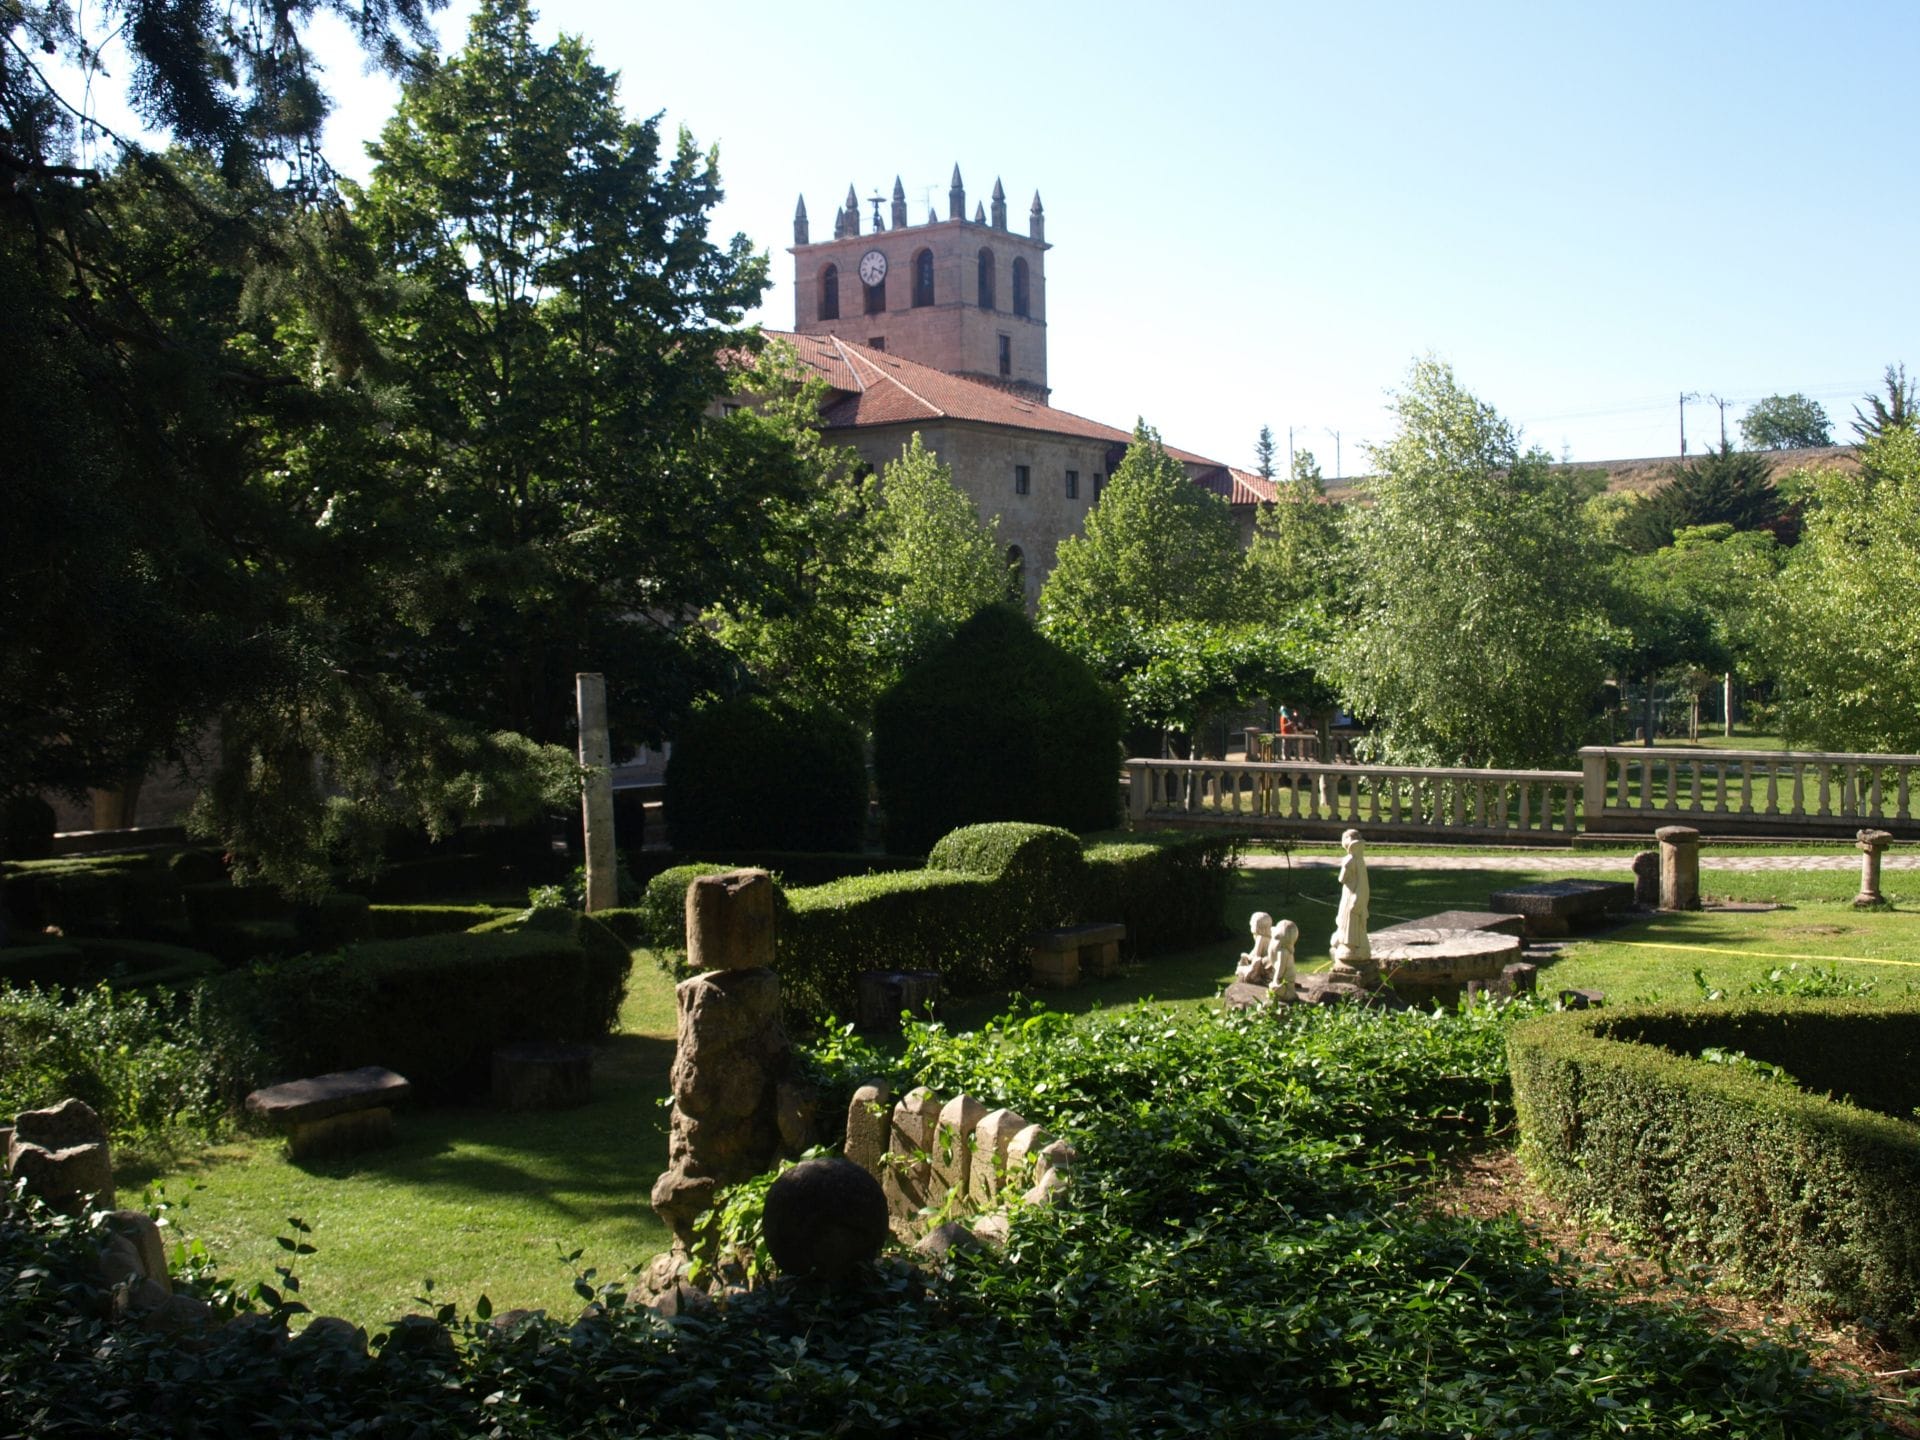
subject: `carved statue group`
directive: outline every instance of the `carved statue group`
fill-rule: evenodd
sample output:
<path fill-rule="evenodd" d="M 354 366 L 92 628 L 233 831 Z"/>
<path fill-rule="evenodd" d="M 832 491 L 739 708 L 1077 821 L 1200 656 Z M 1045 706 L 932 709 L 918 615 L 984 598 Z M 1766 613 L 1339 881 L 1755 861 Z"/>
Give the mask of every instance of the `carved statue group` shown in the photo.
<path fill-rule="evenodd" d="M 1330 948 L 1335 976 L 1369 985 L 1377 972 L 1372 962 L 1368 936 L 1369 887 L 1363 838 L 1357 830 L 1349 829 L 1342 836 L 1344 856 L 1339 873 L 1341 892 Z M 1235 979 L 1248 984 L 1267 987 L 1270 1001 L 1293 1001 L 1296 997 L 1295 949 L 1301 932 L 1292 920 L 1275 921 L 1266 911 L 1251 915 L 1252 948 L 1240 956 Z"/>

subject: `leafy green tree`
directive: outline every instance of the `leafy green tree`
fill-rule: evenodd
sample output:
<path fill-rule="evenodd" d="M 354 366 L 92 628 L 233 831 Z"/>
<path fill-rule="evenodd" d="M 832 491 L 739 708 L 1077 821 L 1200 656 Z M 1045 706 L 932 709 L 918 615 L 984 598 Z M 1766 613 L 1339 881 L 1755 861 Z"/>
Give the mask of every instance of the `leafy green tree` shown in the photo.
<path fill-rule="evenodd" d="M 1649 553 L 1672 543 L 1674 535 L 1681 530 L 1725 523 L 1738 530 L 1772 529 L 1787 517 L 1787 507 L 1772 479 L 1772 463 L 1759 451 L 1737 451 L 1725 443 L 1719 449 L 1673 465 L 1667 478 L 1627 514 L 1616 532 L 1621 541 L 1640 553 Z"/>
<path fill-rule="evenodd" d="M 1355 615 L 1342 640 L 1336 668 L 1348 706 L 1372 724 L 1375 743 L 1384 758 L 1402 763 L 1520 765 L 1563 762 L 1581 737 L 1604 670 L 1606 578 L 1603 560 L 1574 483 L 1538 448 L 1522 452 L 1514 427 L 1460 386 L 1448 365 L 1428 358 L 1417 362 L 1394 404 L 1399 424 L 1393 440 L 1373 451 L 1372 502 L 1354 531 Z"/>
<path fill-rule="evenodd" d="M 925 447 L 917 431 L 898 459 L 887 463 L 879 477 L 880 504 L 874 515 L 881 600 L 861 625 L 867 646 L 880 662 L 883 687 L 985 606 L 1010 601 L 1011 569 L 995 535 L 996 523 L 983 523 L 972 500 L 953 483 L 950 469 Z"/>
<path fill-rule="evenodd" d="M 1275 620 L 1297 606 L 1313 601 L 1332 611 L 1340 609 L 1350 571 L 1347 540 L 1339 512 L 1299 480 L 1277 486 L 1277 500 L 1258 509 L 1253 539 L 1245 558 L 1248 614 Z"/>
<path fill-rule="evenodd" d="M 1908 380 L 1904 364 L 1887 366 L 1884 373 L 1884 398 L 1873 393 L 1863 397 L 1864 411 L 1856 406 L 1853 428 L 1862 443 L 1869 442 L 1894 429 L 1910 427 L 1920 406 L 1920 388 Z"/>
<path fill-rule="evenodd" d="M 1830 749 L 1912 753 L 1920 750 L 1920 429 L 1905 423 L 1889 426 L 1866 443 L 1859 474 L 1825 470 L 1814 475 L 1803 535 L 1782 572 L 1767 621 L 1766 654 L 1777 680 L 1783 727 L 1792 742 Z"/>
<path fill-rule="evenodd" d="M 1673 544 L 1648 554 L 1622 556 L 1614 575 L 1615 661 L 1622 673 L 1646 681 L 1644 732 L 1650 738 L 1655 732 L 1656 681 L 1678 673 L 1701 681 L 1736 669 L 1750 674 L 1765 661 L 1758 644 L 1757 619 L 1767 601 L 1784 553 L 1768 530 L 1737 531 L 1725 523 L 1679 531 Z"/>
<path fill-rule="evenodd" d="M 1271 480 L 1275 474 L 1275 443 L 1271 428 L 1264 424 L 1260 430 L 1255 447 L 1256 473 L 1264 479 Z"/>
<path fill-rule="evenodd" d="M 1748 447 L 1755 450 L 1826 447 L 1832 444 L 1830 421 L 1823 406 L 1798 392 L 1787 395 L 1773 395 L 1756 402 L 1740 422 L 1741 433 Z"/>
<path fill-rule="evenodd" d="M 1240 545 L 1225 501 L 1193 483 L 1180 463 L 1166 453 L 1157 434 L 1142 421 L 1136 427 L 1131 445 L 1086 521 L 1084 534 L 1063 540 L 1038 604 L 1043 628 L 1063 622 L 1078 626 L 1123 615 L 1147 626 L 1175 619 L 1226 621 L 1238 618 L 1242 599 Z"/>
<path fill-rule="evenodd" d="M 1323 471 L 1313 452 L 1309 449 L 1303 448 L 1295 452 L 1292 462 L 1290 478 L 1299 493 L 1323 496 L 1325 489 Z"/>
<path fill-rule="evenodd" d="M 422 499 L 419 565 L 396 583 L 392 599 L 405 626 L 403 664 L 408 680 L 437 710 L 546 741 L 570 735 L 572 675 L 583 668 L 608 672 L 610 720 L 629 738 L 652 736 L 689 693 L 681 617 L 764 584 L 769 491 L 799 483 L 789 466 L 766 471 L 753 426 L 703 418 L 729 391 L 723 353 L 743 343 L 734 326 L 766 288 L 766 264 L 740 235 L 723 247 L 709 237 L 709 212 L 722 196 L 714 161 L 684 133 L 665 146 L 656 122 L 625 119 L 612 77 L 577 37 L 539 46 L 526 0 L 485 0 L 473 16 L 466 50 L 406 85 L 396 114 L 371 152 L 377 165 L 365 192 L 349 191 L 378 260 L 397 274 L 396 300 L 378 333 L 411 412 L 389 474 L 372 482 Z"/>

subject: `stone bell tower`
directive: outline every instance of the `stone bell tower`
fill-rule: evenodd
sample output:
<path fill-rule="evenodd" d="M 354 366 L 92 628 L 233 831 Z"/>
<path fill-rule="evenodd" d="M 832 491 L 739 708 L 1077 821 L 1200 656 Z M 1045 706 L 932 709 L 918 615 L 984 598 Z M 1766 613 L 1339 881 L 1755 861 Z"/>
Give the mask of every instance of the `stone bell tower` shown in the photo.
<path fill-rule="evenodd" d="M 1026 234 L 1009 230 L 1005 192 L 996 178 L 990 212 L 979 204 L 967 219 L 965 190 L 957 164 L 953 171 L 944 220 L 930 209 L 923 224 L 910 224 L 904 188 L 896 176 L 889 203 L 877 192 L 863 203 L 851 185 L 833 220 L 832 238 L 812 243 L 803 196 L 795 213 L 794 235 L 796 332 L 831 334 L 936 368 L 997 384 L 1045 402 L 1047 394 L 1044 215 L 1039 194 L 1033 197 Z M 862 203 L 872 208 L 863 234 Z"/>

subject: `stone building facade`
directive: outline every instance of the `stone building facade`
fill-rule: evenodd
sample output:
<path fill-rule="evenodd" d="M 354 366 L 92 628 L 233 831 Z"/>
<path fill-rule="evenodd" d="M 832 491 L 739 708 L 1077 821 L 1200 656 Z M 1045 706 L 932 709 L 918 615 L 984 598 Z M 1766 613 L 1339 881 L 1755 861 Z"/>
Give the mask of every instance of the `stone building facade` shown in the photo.
<path fill-rule="evenodd" d="M 990 203 L 966 218 L 966 192 L 956 165 L 945 220 L 930 212 L 922 225 L 909 224 L 903 186 L 895 178 L 889 227 L 877 195 L 866 232 L 854 189 L 834 215 L 832 238 L 814 242 L 803 196 L 794 221 L 795 330 L 768 333 L 793 345 L 801 361 L 829 384 L 822 417 L 828 438 L 851 447 L 875 470 L 898 456 L 916 431 L 986 518 L 997 517 L 999 538 L 1019 567 L 1030 610 L 1065 538 L 1077 534 L 1131 441 L 1131 431 L 1049 406 L 1046 333 L 1045 216 L 1036 192 L 1024 234 L 1009 228 L 1004 186 L 996 179 Z M 1245 542 L 1251 540 L 1257 504 L 1274 499 L 1272 481 L 1169 445 L 1195 482 L 1227 499 Z"/>

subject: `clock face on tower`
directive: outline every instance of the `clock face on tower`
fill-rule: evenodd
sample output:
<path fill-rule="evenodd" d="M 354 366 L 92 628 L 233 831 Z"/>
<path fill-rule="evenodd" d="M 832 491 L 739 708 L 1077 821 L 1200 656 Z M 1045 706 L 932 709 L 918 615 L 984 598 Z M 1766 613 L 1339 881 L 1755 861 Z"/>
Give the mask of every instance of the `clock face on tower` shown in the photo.
<path fill-rule="evenodd" d="M 871 249 L 862 256 L 858 265 L 858 273 L 862 282 L 869 287 L 877 286 L 884 281 L 888 268 L 886 256 L 879 249 Z"/>

